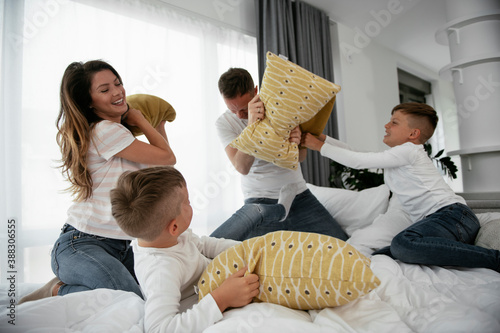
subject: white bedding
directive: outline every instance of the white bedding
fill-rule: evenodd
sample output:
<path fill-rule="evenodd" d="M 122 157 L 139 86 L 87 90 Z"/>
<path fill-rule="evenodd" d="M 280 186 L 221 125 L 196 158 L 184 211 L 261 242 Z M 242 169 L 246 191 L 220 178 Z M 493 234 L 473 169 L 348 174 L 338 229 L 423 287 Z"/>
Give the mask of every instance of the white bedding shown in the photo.
<path fill-rule="evenodd" d="M 383 255 L 372 256 L 371 268 L 381 281 L 381 285 L 369 294 L 341 307 L 324 309 L 319 311 L 307 311 L 292 310 L 278 305 L 255 302 L 245 307 L 224 312 L 224 319 L 205 331 L 211 333 L 240 332 L 434 332 L 500 333 L 500 274 L 489 269 L 475 269 L 432 267 L 404 264 Z M 143 332 L 143 301 L 133 293 L 101 289 L 61 296 L 25 303 L 15 308 L 15 326 L 8 323 L 10 310 L 6 308 L 7 302 L 7 285 L 2 284 L 1 297 L 0 332 Z M 20 285 L 19 292 L 24 294 L 37 287 Z"/>
<path fill-rule="evenodd" d="M 225 312 L 222 320 L 206 330 L 205 333 L 326 332 L 376 332 L 429 332 L 500 333 L 500 274 L 492 270 L 413 265 L 401 263 L 383 255 L 372 256 L 371 268 L 382 283 L 369 294 L 343 306 L 316 311 L 300 311 L 273 304 L 255 303 Z M 132 293 L 102 289 L 66 295 L 25 303 L 12 309 L 8 309 L 9 295 L 7 280 L 0 283 L 0 332 L 29 332 L 46 333 L 69 332 L 101 332 L 105 333 L 124 332 L 143 332 L 144 309 L 142 299 Z M 384 186 L 359 192 L 310 186 L 311 190 L 345 230 L 350 230 L 350 243 L 367 254 L 373 250 L 390 244 L 390 240 L 409 223 L 396 205 L 391 205 L 388 200 L 388 190 Z M 490 220 L 500 220 L 500 212 L 477 214 L 482 226 Z M 40 286 L 36 285 L 21 284 L 15 288 L 19 298 Z M 9 323 L 11 311 L 15 318 L 15 326 Z"/>

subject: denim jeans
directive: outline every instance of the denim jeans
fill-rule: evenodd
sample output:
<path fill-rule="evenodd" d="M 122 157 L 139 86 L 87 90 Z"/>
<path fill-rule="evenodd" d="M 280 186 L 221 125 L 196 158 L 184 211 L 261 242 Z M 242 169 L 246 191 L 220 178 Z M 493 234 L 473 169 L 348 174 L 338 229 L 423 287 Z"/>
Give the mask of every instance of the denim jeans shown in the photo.
<path fill-rule="evenodd" d="M 310 191 L 306 190 L 295 197 L 287 217 L 284 221 L 280 222 L 284 214 L 284 209 L 282 205 L 277 205 L 278 199 L 260 198 L 250 198 L 245 200 L 245 204 L 226 221 L 213 232 L 210 236 L 214 237 L 238 240 L 240 241 L 272 232 L 282 230 L 318 233 L 328 235 L 342 240 L 346 240 L 347 236 L 340 226 L 331 215 Z"/>
<path fill-rule="evenodd" d="M 58 295 L 64 295 L 70 293 L 103 288 L 133 292 L 142 298 L 142 294 L 134 273 L 134 259 L 130 241 L 113 239 L 102 237 L 81 232 L 70 225 L 65 224 L 59 237 L 55 244 L 51 254 L 52 258 L 51 262 L 53 273 L 65 284 L 60 287 Z"/>
<path fill-rule="evenodd" d="M 404 230 L 393 238 L 390 249 L 385 248 L 375 252 L 374 254 L 387 254 L 406 263 L 445 266 L 454 266 L 474 268 L 489 268 L 500 272 L 500 251 L 475 246 L 474 242 L 480 227 L 479 221 L 473 212 L 465 204 L 456 203 L 444 207 Z"/>

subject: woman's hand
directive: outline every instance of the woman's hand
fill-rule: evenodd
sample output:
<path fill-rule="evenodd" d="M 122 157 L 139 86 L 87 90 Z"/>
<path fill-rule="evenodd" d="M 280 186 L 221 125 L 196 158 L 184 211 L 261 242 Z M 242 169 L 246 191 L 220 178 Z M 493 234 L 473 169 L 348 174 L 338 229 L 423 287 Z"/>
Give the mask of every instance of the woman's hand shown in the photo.
<path fill-rule="evenodd" d="M 141 123 L 142 125 L 144 121 L 148 122 L 147 121 L 140 110 L 132 108 L 128 108 L 130 109 L 122 116 L 122 123 L 126 123 L 130 126 L 140 127 Z"/>
<path fill-rule="evenodd" d="M 165 130 L 165 121 L 161 121 L 155 129 L 143 115 L 141 111 L 136 109 L 130 108 L 122 117 L 122 124 L 139 128 L 147 139 L 149 143 L 136 139 L 127 147 L 115 155 L 118 157 L 123 158 L 134 162 L 151 165 L 174 165 L 176 162 L 176 158 L 169 144 Z"/>
<path fill-rule="evenodd" d="M 248 106 L 248 124 L 251 124 L 259 120 L 263 120 L 265 117 L 265 108 L 264 104 L 260 99 L 260 95 L 256 94 L 249 103 Z"/>

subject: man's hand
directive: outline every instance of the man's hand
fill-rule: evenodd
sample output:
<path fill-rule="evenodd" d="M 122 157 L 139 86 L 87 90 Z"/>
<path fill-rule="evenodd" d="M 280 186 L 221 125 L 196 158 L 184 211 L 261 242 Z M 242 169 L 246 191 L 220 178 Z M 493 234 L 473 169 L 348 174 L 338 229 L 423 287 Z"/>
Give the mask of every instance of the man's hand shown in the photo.
<path fill-rule="evenodd" d="M 289 142 L 292 143 L 296 143 L 298 146 L 301 142 L 302 133 L 300 127 L 301 126 L 296 126 L 290 133 Z"/>
<path fill-rule="evenodd" d="M 248 105 L 248 125 L 252 124 L 258 120 L 263 120 L 265 117 L 265 108 L 264 104 L 260 99 L 260 97 L 257 93 L 250 101 Z"/>

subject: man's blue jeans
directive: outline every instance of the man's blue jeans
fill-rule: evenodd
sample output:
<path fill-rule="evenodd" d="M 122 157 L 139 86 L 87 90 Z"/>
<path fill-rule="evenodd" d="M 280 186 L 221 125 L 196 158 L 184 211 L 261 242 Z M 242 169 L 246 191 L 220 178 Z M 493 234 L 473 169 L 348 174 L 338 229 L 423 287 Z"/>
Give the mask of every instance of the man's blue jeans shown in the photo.
<path fill-rule="evenodd" d="M 51 264 L 53 272 L 64 284 L 60 287 L 58 295 L 101 288 L 129 291 L 133 292 L 142 298 L 142 294 L 135 277 L 133 252 L 129 241 L 106 238 L 81 232 L 70 225 L 65 224 L 60 235 L 53 248 Z"/>
<path fill-rule="evenodd" d="M 468 206 L 457 203 L 444 207 L 412 225 L 394 237 L 389 250 L 385 248 L 375 252 L 374 254 L 387 254 L 406 263 L 445 266 L 454 266 L 476 268 L 489 268 L 500 272 L 500 250 L 488 249 L 473 245 L 480 227 L 478 219 Z"/>
<path fill-rule="evenodd" d="M 284 221 L 280 222 L 284 215 L 285 211 L 282 205 L 277 205 L 278 199 L 260 198 L 250 198 L 245 200 L 245 204 L 226 221 L 213 232 L 210 236 L 214 237 L 238 240 L 240 241 L 272 232 L 282 230 L 309 232 L 328 235 L 342 240 L 346 240 L 347 236 L 340 226 L 326 209 L 308 189 L 295 197 L 288 215 Z"/>

